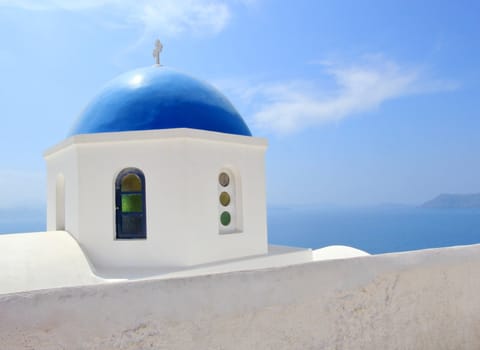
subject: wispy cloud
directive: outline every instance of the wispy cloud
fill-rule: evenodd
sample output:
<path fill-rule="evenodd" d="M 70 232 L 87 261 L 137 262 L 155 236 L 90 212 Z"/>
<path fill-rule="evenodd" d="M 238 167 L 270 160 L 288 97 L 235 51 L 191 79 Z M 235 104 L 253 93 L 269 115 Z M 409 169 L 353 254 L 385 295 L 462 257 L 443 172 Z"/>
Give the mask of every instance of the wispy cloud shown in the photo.
<path fill-rule="evenodd" d="M 73 11 L 89 11 L 99 9 L 107 10 L 112 17 L 111 21 L 119 25 L 142 25 L 146 33 L 156 32 L 171 36 L 187 32 L 198 35 L 215 34 L 223 30 L 231 18 L 231 8 L 234 1 L 208 0 L 140 0 L 133 1 L 111 0 L 0 0 L 0 6 L 16 7 L 32 11 L 54 11 L 58 10 Z M 236 0 L 238 4 L 248 5 Z"/>
<path fill-rule="evenodd" d="M 423 70 L 418 67 L 406 67 L 380 56 L 374 56 L 355 64 L 342 65 L 328 61 L 317 62 L 322 68 L 325 77 L 325 81 L 302 80 L 298 81 L 283 81 L 271 83 L 241 84 L 230 90 L 233 94 L 242 99 L 252 107 L 250 119 L 254 127 L 267 131 L 282 134 L 289 133 L 324 123 L 338 121 L 358 113 L 376 109 L 384 102 L 408 95 L 430 93 L 447 90 L 456 89 L 455 83 L 427 78 Z M 327 80 L 334 84 L 328 88 L 324 87 Z"/>

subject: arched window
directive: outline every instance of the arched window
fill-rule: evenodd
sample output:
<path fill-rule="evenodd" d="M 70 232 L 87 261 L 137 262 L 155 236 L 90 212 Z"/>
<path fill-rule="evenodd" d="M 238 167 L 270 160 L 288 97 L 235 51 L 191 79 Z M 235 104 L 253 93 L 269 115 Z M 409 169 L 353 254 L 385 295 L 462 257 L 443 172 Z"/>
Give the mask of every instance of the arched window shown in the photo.
<path fill-rule="evenodd" d="M 121 171 L 117 177 L 115 182 L 116 202 L 116 239 L 146 239 L 146 219 L 145 196 L 145 177 L 141 170 L 134 168 L 126 168 Z"/>

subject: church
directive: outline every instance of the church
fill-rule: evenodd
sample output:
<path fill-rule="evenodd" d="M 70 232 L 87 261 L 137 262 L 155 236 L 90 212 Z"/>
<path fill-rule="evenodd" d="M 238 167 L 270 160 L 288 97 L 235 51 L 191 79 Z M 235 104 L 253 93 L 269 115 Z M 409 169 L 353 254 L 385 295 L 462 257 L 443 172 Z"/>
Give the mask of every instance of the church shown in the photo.
<path fill-rule="evenodd" d="M 210 85 L 166 67 L 156 65 L 126 73 L 110 82 L 90 104 L 73 127 L 69 138 L 45 153 L 48 182 L 48 230 L 69 232 L 79 243 L 95 266 L 110 268 L 176 266 L 189 266 L 268 253 L 267 240 L 264 162 L 266 140 L 252 137 L 248 127 L 235 109 L 225 97 Z"/>
<path fill-rule="evenodd" d="M 265 156 L 268 141 L 254 136 L 240 114 L 222 93 L 209 84 L 160 64 L 161 43 L 157 41 L 154 53 L 155 65 L 126 72 L 106 84 L 75 121 L 67 138 L 44 153 L 47 171 L 47 232 L 0 235 L 0 344 L 6 349 L 300 349 L 308 348 L 329 349 L 447 349 L 452 348 L 475 349 L 480 346 L 479 328 L 480 245 L 434 249 L 424 251 L 374 255 L 349 247 L 337 246 L 313 249 L 268 245 L 265 178 Z"/>

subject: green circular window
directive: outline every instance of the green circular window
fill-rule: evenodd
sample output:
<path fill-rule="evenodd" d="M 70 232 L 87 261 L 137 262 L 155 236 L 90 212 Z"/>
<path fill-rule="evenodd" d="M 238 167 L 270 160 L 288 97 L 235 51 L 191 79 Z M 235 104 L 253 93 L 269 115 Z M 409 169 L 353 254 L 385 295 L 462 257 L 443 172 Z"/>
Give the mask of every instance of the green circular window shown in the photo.
<path fill-rule="evenodd" d="M 229 205 L 231 200 L 230 195 L 226 192 L 222 192 L 220 195 L 219 199 L 221 204 L 224 206 L 228 206 Z"/>
<path fill-rule="evenodd" d="M 229 212 L 226 211 L 222 213 L 220 217 L 221 224 L 224 226 L 228 226 L 230 224 L 231 220 L 231 216 Z"/>
<path fill-rule="evenodd" d="M 221 186 L 225 187 L 229 185 L 230 179 L 228 174 L 224 172 L 221 172 L 219 176 L 219 182 Z"/>

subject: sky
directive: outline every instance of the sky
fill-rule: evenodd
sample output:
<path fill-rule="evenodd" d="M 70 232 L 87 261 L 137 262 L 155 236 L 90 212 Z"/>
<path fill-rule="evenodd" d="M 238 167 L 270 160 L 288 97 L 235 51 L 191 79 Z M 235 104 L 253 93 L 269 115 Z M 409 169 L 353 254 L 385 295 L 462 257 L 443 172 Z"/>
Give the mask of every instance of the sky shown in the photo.
<path fill-rule="evenodd" d="M 145 0 L 129 1 L 107 0 L 0 0 L 0 121 L 0 191 L 3 195 L 0 208 L 45 206 L 45 167 L 42 152 L 64 139 L 82 110 L 107 81 L 126 71 L 153 64 L 152 50 L 157 37 L 163 42 L 162 63 L 213 84 L 227 96 L 246 121 L 254 135 L 270 140 L 266 158 L 268 203 L 273 206 L 308 205 L 361 206 L 385 203 L 419 204 L 441 193 L 480 193 L 480 5 L 479 1 L 303 0 Z"/>

